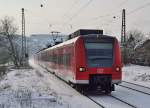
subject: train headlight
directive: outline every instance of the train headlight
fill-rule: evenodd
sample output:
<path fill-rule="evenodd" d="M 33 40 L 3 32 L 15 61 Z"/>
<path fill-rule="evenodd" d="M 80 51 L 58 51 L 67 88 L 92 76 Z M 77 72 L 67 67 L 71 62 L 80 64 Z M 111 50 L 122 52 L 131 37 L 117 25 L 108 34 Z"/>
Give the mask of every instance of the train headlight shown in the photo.
<path fill-rule="evenodd" d="M 80 66 L 79 71 L 82 72 L 86 71 L 85 67 L 81 67 Z"/>
<path fill-rule="evenodd" d="M 117 66 L 115 69 L 116 72 L 120 72 L 121 70 L 121 68 Z"/>

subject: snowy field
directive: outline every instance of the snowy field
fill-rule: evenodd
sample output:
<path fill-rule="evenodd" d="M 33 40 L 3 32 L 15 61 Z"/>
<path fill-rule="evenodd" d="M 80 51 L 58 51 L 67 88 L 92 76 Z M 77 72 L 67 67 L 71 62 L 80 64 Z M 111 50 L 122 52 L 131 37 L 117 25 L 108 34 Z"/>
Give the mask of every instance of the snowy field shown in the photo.
<path fill-rule="evenodd" d="M 99 106 L 90 100 L 86 97 L 82 95 L 62 81 L 61 81 L 53 75 L 48 72 L 35 64 L 31 59 L 30 61 L 30 65 L 35 68 L 33 69 L 26 69 L 12 70 L 0 79 L 0 108 L 97 108 L 101 107 Z M 134 65 L 129 65 L 123 68 L 123 80 L 132 82 L 150 87 L 150 67 Z M 150 96 L 130 90 L 129 89 L 118 86 L 116 86 L 116 91 L 112 92 L 112 96 L 115 96 L 140 108 L 149 108 L 150 104 L 149 105 Z M 129 106 L 108 96 L 100 95 L 102 96 L 92 96 L 92 98 L 103 104 L 107 108 L 128 108 Z"/>
<path fill-rule="evenodd" d="M 150 67 L 146 66 L 132 65 L 127 65 L 129 66 L 125 66 L 123 69 L 123 80 L 131 82 L 145 86 L 150 87 Z"/>
<path fill-rule="evenodd" d="M 52 91 L 50 87 L 48 84 L 44 84 L 47 83 L 42 79 L 43 77 L 41 74 L 34 70 L 30 69 L 27 69 L 23 70 L 14 70 L 10 72 L 2 79 L 1 78 L 0 87 L 0 108 L 39 108 L 49 108 L 50 106 L 53 108 L 64 108 L 62 107 L 67 105 L 62 103 L 61 104 L 61 100 L 53 90 Z"/>

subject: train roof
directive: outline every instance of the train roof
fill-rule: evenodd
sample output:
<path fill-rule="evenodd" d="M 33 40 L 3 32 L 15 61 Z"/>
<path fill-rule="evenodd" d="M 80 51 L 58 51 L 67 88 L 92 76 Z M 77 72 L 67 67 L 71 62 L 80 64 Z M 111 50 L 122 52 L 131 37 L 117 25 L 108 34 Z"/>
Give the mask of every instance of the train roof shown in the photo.
<path fill-rule="evenodd" d="M 62 43 L 58 44 L 44 50 L 46 51 L 46 50 L 55 48 L 69 44 L 70 44 L 76 41 L 76 39 L 77 41 L 79 37 L 79 36 L 72 39 L 66 41 Z"/>
<path fill-rule="evenodd" d="M 103 30 L 95 29 L 80 29 L 78 30 L 73 33 L 69 35 L 69 39 L 70 39 L 74 38 L 78 36 L 81 36 L 93 34 L 97 35 L 95 34 L 100 35 L 100 34 L 103 35 Z"/>
<path fill-rule="evenodd" d="M 117 38 L 115 37 L 106 35 L 98 34 L 90 34 L 90 36 L 88 35 L 82 35 L 68 40 L 62 43 L 58 44 L 46 49 L 39 51 L 41 52 L 42 51 L 46 51 L 50 49 L 58 48 L 58 47 L 70 44 L 76 42 L 79 38 L 83 37 L 87 38 L 86 37 L 90 38 L 100 36 L 98 37 L 109 38 Z"/>

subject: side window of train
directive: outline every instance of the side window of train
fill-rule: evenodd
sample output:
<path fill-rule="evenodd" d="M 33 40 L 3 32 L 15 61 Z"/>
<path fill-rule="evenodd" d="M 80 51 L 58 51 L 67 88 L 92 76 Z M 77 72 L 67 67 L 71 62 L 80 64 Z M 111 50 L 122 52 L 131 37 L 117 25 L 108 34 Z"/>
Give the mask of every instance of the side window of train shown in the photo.
<path fill-rule="evenodd" d="M 56 55 L 56 64 L 59 64 L 59 55 Z"/>
<path fill-rule="evenodd" d="M 54 54 L 52 57 L 52 61 L 54 64 Z"/>
<path fill-rule="evenodd" d="M 66 65 L 69 66 L 70 66 L 70 58 L 71 54 L 67 54 L 67 58 L 66 63 L 67 61 Z"/>
<path fill-rule="evenodd" d="M 59 60 L 60 56 L 58 54 L 57 57 L 57 62 L 55 63 L 59 64 Z"/>
<path fill-rule="evenodd" d="M 47 53 L 45 52 L 44 58 L 45 56 L 45 61 L 47 61 Z"/>
<path fill-rule="evenodd" d="M 64 53 L 63 58 L 63 65 L 66 66 L 66 57 Z"/>
<path fill-rule="evenodd" d="M 70 66 L 70 54 L 64 54 L 63 59 L 63 64 L 66 66 Z"/>
<path fill-rule="evenodd" d="M 63 65 L 63 55 L 61 55 L 60 58 L 60 64 Z"/>
<path fill-rule="evenodd" d="M 47 52 L 45 52 L 44 58 L 45 56 L 45 61 L 47 61 Z"/>
<path fill-rule="evenodd" d="M 63 59 L 62 55 L 58 55 L 58 64 L 62 65 L 60 64 L 62 64 L 62 59 Z"/>
<path fill-rule="evenodd" d="M 56 63 L 56 56 L 54 54 L 53 59 L 53 63 Z"/>
<path fill-rule="evenodd" d="M 48 61 L 51 62 L 52 62 L 52 56 L 50 54 L 48 57 Z"/>

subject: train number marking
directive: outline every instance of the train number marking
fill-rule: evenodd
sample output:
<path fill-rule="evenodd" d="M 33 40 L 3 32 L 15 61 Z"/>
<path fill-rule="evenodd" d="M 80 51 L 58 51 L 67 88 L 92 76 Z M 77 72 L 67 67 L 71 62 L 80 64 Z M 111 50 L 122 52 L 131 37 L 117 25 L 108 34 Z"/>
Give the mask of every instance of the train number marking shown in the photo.
<path fill-rule="evenodd" d="M 103 73 L 104 71 L 104 69 L 97 69 L 97 73 Z"/>

